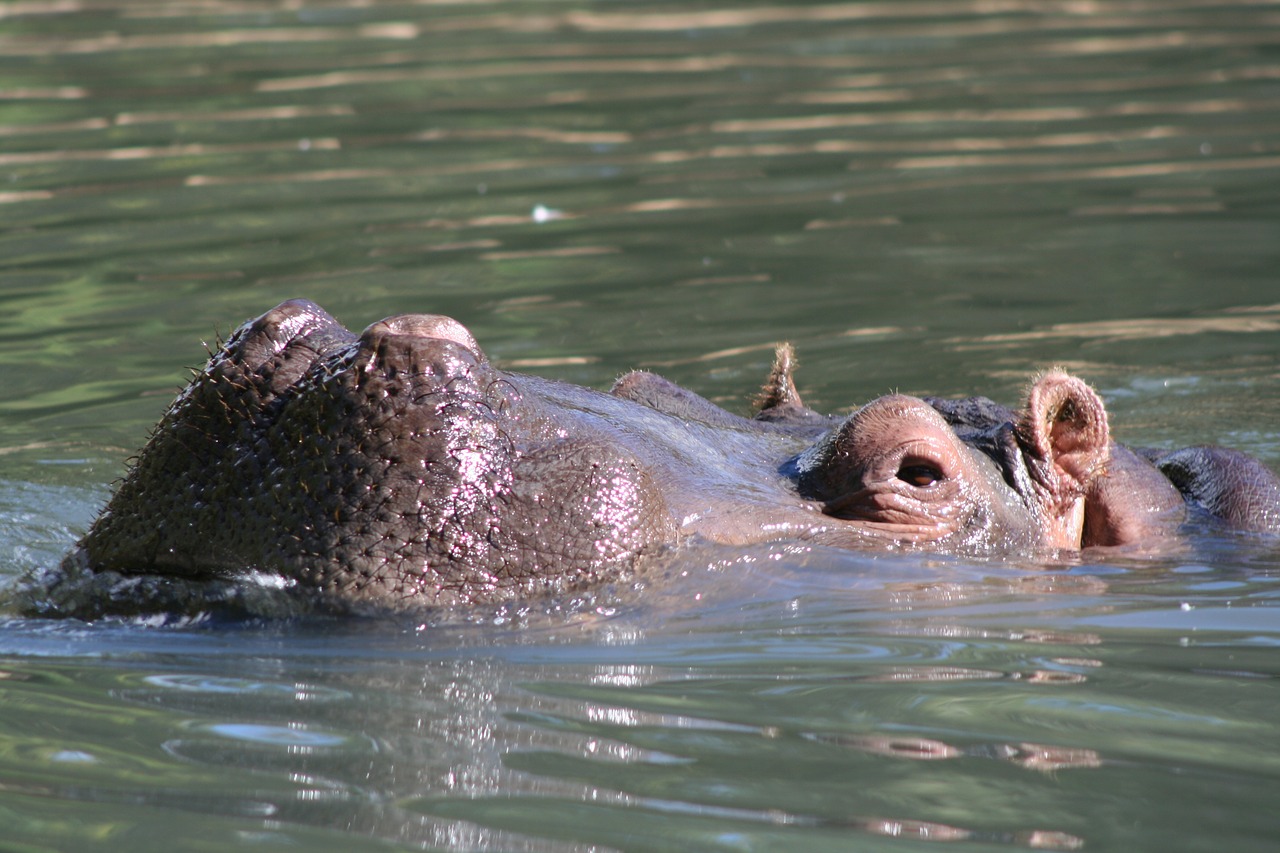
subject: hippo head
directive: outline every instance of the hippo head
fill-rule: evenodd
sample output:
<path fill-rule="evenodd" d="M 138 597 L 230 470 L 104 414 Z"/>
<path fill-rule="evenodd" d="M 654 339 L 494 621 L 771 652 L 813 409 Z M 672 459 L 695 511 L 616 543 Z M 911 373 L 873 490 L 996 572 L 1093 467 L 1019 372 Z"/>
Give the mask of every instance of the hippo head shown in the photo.
<path fill-rule="evenodd" d="M 1022 411 L 1015 413 L 984 398 L 958 400 L 924 399 L 897 394 L 875 399 L 844 420 L 793 461 L 793 473 L 802 496 L 819 501 L 824 514 L 850 522 L 862 535 L 938 550 L 973 552 L 1079 549 L 1090 544 L 1085 525 L 1086 505 L 1111 456 L 1106 408 L 1095 392 L 1079 379 L 1057 370 L 1039 376 L 1032 384 Z"/>
<path fill-rule="evenodd" d="M 439 315 L 398 315 L 353 334 L 312 302 L 286 302 L 236 330 L 169 408 L 106 508 L 63 564 L 69 597 L 83 572 L 205 581 L 267 582 L 350 607 L 473 604 L 581 588 L 615 579 L 627 568 L 692 538 L 733 545 L 794 539 L 851 548 L 906 547 L 960 554 L 1035 553 L 1172 540 L 1188 501 L 1235 528 L 1280 533 L 1280 480 L 1255 460 L 1220 449 L 1192 448 L 1163 455 L 1111 443 L 1103 401 L 1084 382 L 1056 369 L 1036 377 L 1016 412 L 979 397 L 951 401 L 891 394 L 839 419 L 804 407 L 794 386 L 791 347 L 783 346 L 750 420 L 652 374 L 634 371 L 603 392 L 501 370 L 488 359 L 463 324 Z"/>

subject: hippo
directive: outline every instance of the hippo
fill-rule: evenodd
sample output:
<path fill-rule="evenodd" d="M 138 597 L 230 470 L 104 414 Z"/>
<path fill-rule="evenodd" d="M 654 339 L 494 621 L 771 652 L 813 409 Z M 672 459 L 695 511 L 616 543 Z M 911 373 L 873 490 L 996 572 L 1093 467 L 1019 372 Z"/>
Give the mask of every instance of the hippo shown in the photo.
<path fill-rule="evenodd" d="M 1280 479 L 1255 459 L 1220 447 L 1198 447 L 1169 452 L 1130 448 L 1113 442 L 1103 401 L 1085 382 L 1058 369 L 1036 375 L 1017 411 L 980 396 L 956 400 L 894 394 L 873 400 L 845 417 L 808 409 L 795 388 L 793 349 L 782 344 L 750 417 L 739 416 L 650 372 L 626 373 L 606 392 L 497 369 L 462 323 L 442 315 L 391 316 L 354 335 L 313 302 L 292 299 L 237 328 L 170 406 L 106 507 L 61 566 L 64 575 L 273 583 L 342 611 L 500 603 L 606 583 L 658 556 L 696 540 L 732 545 L 789 542 L 867 550 L 910 549 L 971 556 L 1052 555 L 1096 547 L 1156 547 L 1176 539 L 1189 513 L 1232 529 L 1280 533 Z"/>

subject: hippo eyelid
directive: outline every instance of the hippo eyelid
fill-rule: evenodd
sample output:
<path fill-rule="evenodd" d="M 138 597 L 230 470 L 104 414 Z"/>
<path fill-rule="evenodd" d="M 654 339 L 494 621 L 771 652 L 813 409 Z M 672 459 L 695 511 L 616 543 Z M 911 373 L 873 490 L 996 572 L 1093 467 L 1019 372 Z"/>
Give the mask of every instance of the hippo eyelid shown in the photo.
<path fill-rule="evenodd" d="M 897 479 L 914 486 L 926 488 L 946 478 L 941 466 L 933 461 L 915 458 L 907 458 L 902 461 L 896 474 Z"/>

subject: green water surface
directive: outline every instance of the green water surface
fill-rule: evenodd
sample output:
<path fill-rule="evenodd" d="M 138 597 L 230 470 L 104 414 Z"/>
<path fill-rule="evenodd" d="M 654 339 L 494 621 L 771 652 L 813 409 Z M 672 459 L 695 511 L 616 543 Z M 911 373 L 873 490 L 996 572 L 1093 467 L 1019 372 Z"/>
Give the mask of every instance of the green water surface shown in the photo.
<path fill-rule="evenodd" d="M 187 374 L 232 328 L 289 297 L 311 298 L 356 330 L 394 312 L 435 312 L 459 318 L 498 365 L 601 387 L 632 367 L 654 370 L 742 412 L 783 339 L 798 347 L 801 391 L 815 408 L 842 411 L 886 392 L 987 395 L 1014 405 L 1035 371 L 1061 364 L 1099 388 L 1121 441 L 1165 447 L 1218 441 L 1280 466 L 1280 8 L 1276 0 L 859 0 L 819 3 L 372 0 L 12 0 L 0 3 L 0 581 L 57 561 L 85 528 Z M 697 553 L 642 600 L 470 614 L 444 626 L 350 621 L 193 626 L 0 620 L 0 850 L 446 849 L 457 850 L 906 850 L 1270 851 L 1280 846 L 1280 557 L 1273 540 L 1209 535 L 1175 556 L 1091 555 L 1054 564 L 785 549 Z"/>

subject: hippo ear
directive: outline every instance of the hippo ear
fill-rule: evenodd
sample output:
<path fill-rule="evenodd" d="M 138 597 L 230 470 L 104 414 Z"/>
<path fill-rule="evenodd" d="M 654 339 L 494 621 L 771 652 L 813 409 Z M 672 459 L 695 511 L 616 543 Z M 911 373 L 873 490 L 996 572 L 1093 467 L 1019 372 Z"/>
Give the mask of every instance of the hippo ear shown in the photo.
<path fill-rule="evenodd" d="M 1084 382 L 1059 370 L 1053 370 L 1037 378 L 1030 390 L 1025 408 L 1015 429 L 1035 487 L 1037 500 L 1046 516 L 1048 541 L 1053 547 L 1080 548 L 1083 522 L 1084 495 L 1097 476 L 1103 472 L 1110 455 L 1109 431 L 1105 407 L 1100 397 Z"/>
<path fill-rule="evenodd" d="M 775 350 L 775 359 L 769 375 L 754 401 L 757 410 L 763 412 L 778 408 L 794 406 L 803 407 L 802 401 L 794 383 L 793 374 L 796 362 L 794 349 L 789 342 L 778 344 Z"/>
<path fill-rule="evenodd" d="M 773 366 L 760 392 L 753 401 L 757 411 L 755 420 L 796 424 L 825 423 L 828 419 L 807 407 L 802 401 L 793 379 L 796 361 L 793 347 L 788 342 L 777 345 Z"/>

